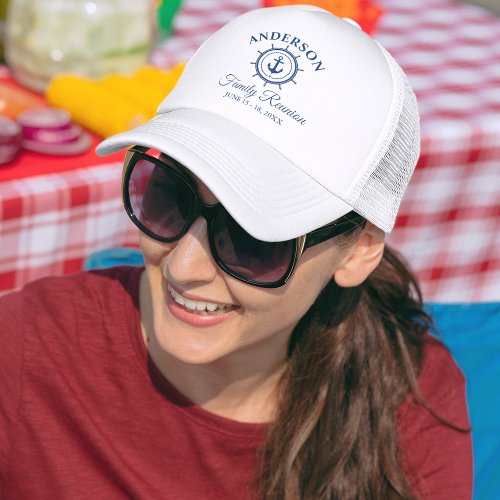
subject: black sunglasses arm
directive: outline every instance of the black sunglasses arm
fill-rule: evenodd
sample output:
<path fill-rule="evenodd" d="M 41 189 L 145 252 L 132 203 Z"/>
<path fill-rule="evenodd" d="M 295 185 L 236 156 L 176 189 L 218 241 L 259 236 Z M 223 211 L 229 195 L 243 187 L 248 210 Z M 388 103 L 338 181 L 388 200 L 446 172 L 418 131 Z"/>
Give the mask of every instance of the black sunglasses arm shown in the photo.
<path fill-rule="evenodd" d="M 346 233 L 358 227 L 364 227 L 366 223 L 366 219 L 357 214 L 348 214 L 330 225 L 312 231 L 306 235 L 306 239 L 304 247 L 304 250 L 341 234 Z"/>

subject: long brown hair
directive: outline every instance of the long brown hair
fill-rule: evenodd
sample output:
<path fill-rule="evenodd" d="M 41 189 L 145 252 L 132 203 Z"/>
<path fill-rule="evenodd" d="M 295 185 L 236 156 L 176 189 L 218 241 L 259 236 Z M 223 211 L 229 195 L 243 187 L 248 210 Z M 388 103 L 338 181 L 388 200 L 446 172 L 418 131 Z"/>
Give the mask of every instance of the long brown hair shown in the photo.
<path fill-rule="evenodd" d="M 281 399 L 277 417 L 271 427 L 263 450 L 260 490 L 265 500 L 303 500 L 412 498 L 410 486 L 402 468 L 397 436 L 396 410 L 411 390 L 416 392 L 416 383 L 421 361 L 424 337 L 433 322 L 422 308 L 422 297 L 417 281 L 398 255 L 387 247 L 381 263 L 362 285 L 352 288 L 339 288 L 332 280 L 294 330 L 290 343 L 287 367 L 281 383 Z"/>

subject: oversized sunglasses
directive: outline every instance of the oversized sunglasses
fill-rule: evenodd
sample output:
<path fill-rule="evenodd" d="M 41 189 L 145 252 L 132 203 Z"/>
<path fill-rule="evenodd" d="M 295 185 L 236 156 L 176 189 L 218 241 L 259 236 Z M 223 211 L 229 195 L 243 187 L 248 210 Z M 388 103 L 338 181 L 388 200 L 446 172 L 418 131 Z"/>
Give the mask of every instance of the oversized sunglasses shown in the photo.
<path fill-rule="evenodd" d="M 169 243 L 179 240 L 188 230 L 195 219 L 200 215 L 206 219 L 209 244 L 214 260 L 221 269 L 231 276 L 243 282 L 256 286 L 268 288 L 280 287 L 288 281 L 305 250 L 315 245 L 364 225 L 365 219 L 353 211 L 330 224 L 307 234 L 291 240 L 276 242 L 267 242 L 254 238 L 235 221 L 222 204 L 207 205 L 199 198 L 194 180 L 172 165 L 182 166 L 170 158 L 172 166 L 157 158 L 146 154 L 147 148 L 136 146 L 128 150 L 125 158 L 123 181 L 123 201 L 127 213 L 135 225 L 143 232 L 157 241 Z"/>

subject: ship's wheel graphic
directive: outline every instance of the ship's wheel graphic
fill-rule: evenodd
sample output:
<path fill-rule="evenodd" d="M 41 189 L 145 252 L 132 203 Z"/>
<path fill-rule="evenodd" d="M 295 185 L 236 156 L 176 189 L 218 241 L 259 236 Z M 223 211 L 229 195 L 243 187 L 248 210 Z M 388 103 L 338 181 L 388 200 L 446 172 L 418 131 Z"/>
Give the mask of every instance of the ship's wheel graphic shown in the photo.
<path fill-rule="evenodd" d="M 278 85 L 281 91 L 281 85 L 290 82 L 296 83 L 294 79 L 297 73 L 304 70 L 299 68 L 297 60 L 300 56 L 296 56 L 286 48 L 275 48 L 273 44 L 272 47 L 262 52 L 259 50 L 259 55 L 256 61 L 251 63 L 255 65 L 256 73 L 252 76 L 259 76 L 265 82 L 264 85 L 268 83 Z"/>

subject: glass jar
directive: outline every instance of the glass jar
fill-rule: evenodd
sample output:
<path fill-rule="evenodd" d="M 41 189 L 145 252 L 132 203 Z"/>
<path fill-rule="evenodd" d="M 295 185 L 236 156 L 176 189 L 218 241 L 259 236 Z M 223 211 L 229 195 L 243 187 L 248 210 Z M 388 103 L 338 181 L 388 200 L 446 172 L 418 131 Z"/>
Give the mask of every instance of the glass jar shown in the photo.
<path fill-rule="evenodd" d="M 36 91 L 43 92 L 52 76 L 64 73 L 74 73 L 93 78 L 98 78 L 110 73 L 132 73 L 137 67 L 146 63 L 156 35 L 155 25 L 154 2 L 146 0 L 9 0 L 6 23 L 5 44 L 5 57 L 13 76 L 22 84 Z"/>

